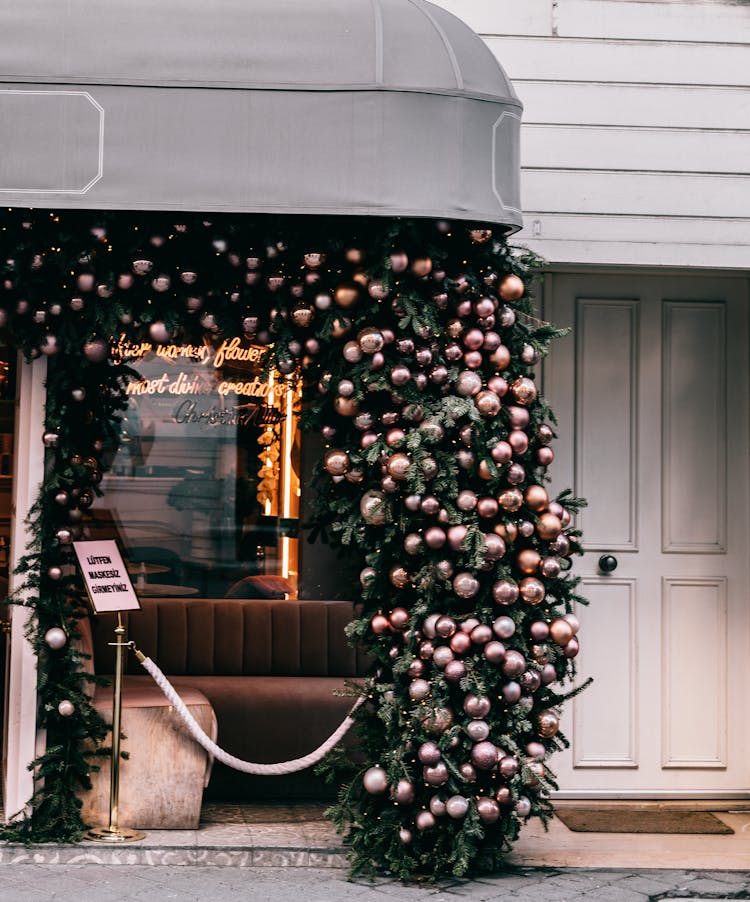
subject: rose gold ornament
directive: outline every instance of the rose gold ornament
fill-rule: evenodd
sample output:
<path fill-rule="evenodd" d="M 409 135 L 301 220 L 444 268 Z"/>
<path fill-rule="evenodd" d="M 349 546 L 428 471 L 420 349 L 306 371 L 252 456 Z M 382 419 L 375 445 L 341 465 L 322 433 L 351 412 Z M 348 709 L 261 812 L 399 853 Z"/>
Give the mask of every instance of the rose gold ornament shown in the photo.
<path fill-rule="evenodd" d="M 536 642 L 543 642 L 549 637 L 549 626 L 544 620 L 539 620 L 532 623 L 529 628 L 529 632 L 532 639 Z"/>
<path fill-rule="evenodd" d="M 482 377 L 477 373 L 471 370 L 465 370 L 458 374 L 456 385 L 456 393 L 463 397 L 468 397 L 478 394 L 482 387 Z"/>
<path fill-rule="evenodd" d="M 491 627 L 486 624 L 479 623 L 471 631 L 470 636 L 471 640 L 475 645 L 482 646 L 492 639 L 492 632 Z"/>
<path fill-rule="evenodd" d="M 350 461 L 346 452 L 339 449 L 331 449 L 324 455 L 324 466 L 327 472 L 331 475 L 344 475 L 350 467 Z"/>
<path fill-rule="evenodd" d="M 527 450 L 529 445 L 529 440 L 527 434 L 520 430 L 512 430 L 508 437 L 508 441 L 514 453 L 518 455 L 524 454 Z"/>
<path fill-rule="evenodd" d="M 501 776 L 506 779 L 510 779 L 517 774 L 520 766 L 518 759 L 513 756 L 503 756 L 498 763 L 498 770 Z"/>
<path fill-rule="evenodd" d="M 418 750 L 417 755 L 420 762 L 425 765 L 433 766 L 441 760 L 441 753 L 439 747 L 433 742 L 429 741 L 421 744 Z"/>
<path fill-rule="evenodd" d="M 535 383 L 529 377 L 520 377 L 511 384 L 510 389 L 516 402 L 520 405 L 527 406 L 533 403 L 537 397 L 537 389 Z"/>
<path fill-rule="evenodd" d="M 467 671 L 464 662 L 459 660 L 451 660 L 445 665 L 444 674 L 446 679 L 451 682 L 458 682 L 465 677 Z"/>
<path fill-rule="evenodd" d="M 500 412 L 501 404 L 499 397 L 492 391 L 486 390 L 480 392 L 476 395 L 475 402 L 477 409 L 483 417 L 495 417 Z"/>
<path fill-rule="evenodd" d="M 519 590 L 524 603 L 534 606 L 540 604 L 544 599 L 546 592 L 543 584 L 539 579 L 529 576 L 522 580 L 519 585 Z"/>
<path fill-rule="evenodd" d="M 446 813 L 446 806 L 444 801 L 437 795 L 431 797 L 429 804 L 430 812 L 436 817 L 443 817 Z"/>
<path fill-rule="evenodd" d="M 503 278 L 498 288 L 498 292 L 501 299 L 507 302 L 511 302 L 519 300 L 524 295 L 525 287 L 523 282 L 517 275 L 511 274 Z"/>
<path fill-rule="evenodd" d="M 497 801 L 487 797 L 482 797 L 477 800 L 477 811 L 480 821 L 486 825 L 490 825 L 496 822 L 500 816 L 500 806 Z"/>
<path fill-rule="evenodd" d="M 554 453 L 552 449 L 546 446 L 544 446 L 537 449 L 536 454 L 536 459 L 540 466 L 545 467 L 550 466 L 554 459 Z"/>
<path fill-rule="evenodd" d="M 492 640 L 487 642 L 483 649 L 483 655 L 488 662 L 494 664 L 499 664 L 504 660 L 506 652 L 505 646 L 500 642 L 496 640 Z"/>
<path fill-rule="evenodd" d="M 550 623 L 549 627 L 550 635 L 553 640 L 558 646 L 563 647 L 567 645 L 574 635 L 574 631 L 572 626 L 568 621 L 563 618 L 557 618 Z"/>
<path fill-rule="evenodd" d="M 442 669 L 451 661 L 454 660 L 454 656 L 453 652 L 449 646 L 441 645 L 434 649 L 432 659 L 435 666 Z"/>
<path fill-rule="evenodd" d="M 429 696 L 431 689 L 429 682 L 425 679 L 417 678 L 412 681 L 408 690 L 410 698 L 414 701 L 421 701 L 425 699 Z"/>
<path fill-rule="evenodd" d="M 380 613 L 372 617 L 370 624 L 372 631 L 377 635 L 384 635 L 390 631 L 390 623 L 387 617 Z"/>
<path fill-rule="evenodd" d="M 519 683 L 513 680 L 511 680 L 502 687 L 502 695 L 506 704 L 511 705 L 518 703 L 521 698 L 522 693 L 522 689 Z"/>
<path fill-rule="evenodd" d="M 360 511 L 365 522 L 369 525 L 383 525 L 390 515 L 388 504 L 385 497 L 382 492 L 370 490 L 362 496 L 360 503 Z"/>
<path fill-rule="evenodd" d="M 465 599 L 474 597 L 479 592 L 479 583 L 475 577 L 469 572 L 463 572 L 456 575 L 453 580 L 453 590 L 458 597 Z"/>
<path fill-rule="evenodd" d="M 575 614 L 571 613 L 566 613 L 563 618 L 570 624 L 573 629 L 575 635 L 577 634 L 580 628 L 580 622 L 578 618 Z"/>
<path fill-rule="evenodd" d="M 357 302 L 359 295 L 359 289 L 357 285 L 353 283 L 341 283 L 335 288 L 333 296 L 336 304 L 341 307 L 346 309 L 351 307 Z"/>
<path fill-rule="evenodd" d="M 497 516 L 499 509 L 499 504 L 493 497 L 484 497 L 479 499 L 477 506 L 477 512 L 479 516 L 484 519 L 488 519 Z"/>
<path fill-rule="evenodd" d="M 502 669 L 504 674 L 512 679 L 518 677 L 526 670 L 526 661 L 524 656 L 518 651 L 511 649 L 506 652 Z"/>
<path fill-rule="evenodd" d="M 517 584 L 510 580 L 500 580 L 493 585 L 493 598 L 498 604 L 505 605 L 513 604 L 518 599 L 519 593 L 519 588 Z"/>
<path fill-rule="evenodd" d="M 404 453 L 398 452 L 389 457 L 386 465 L 389 475 L 395 480 L 400 481 L 405 479 L 411 464 L 410 458 Z"/>
<path fill-rule="evenodd" d="M 523 503 L 523 496 L 520 490 L 512 488 L 502 491 L 498 497 L 498 501 L 502 509 L 511 513 L 518 511 Z"/>
<path fill-rule="evenodd" d="M 527 507 L 535 512 L 540 513 L 545 510 L 549 502 L 549 498 L 547 493 L 543 486 L 537 484 L 528 486 L 524 493 L 524 501 Z"/>
<path fill-rule="evenodd" d="M 347 334 L 350 330 L 352 325 L 351 321 L 346 317 L 338 317 L 333 321 L 330 334 L 332 338 L 337 339 L 341 338 Z"/>
<path fill-rule="evenodd" d="M 494 622 L 492 628 L 495 634 L 499 636 L 502 639 L 507 639 L 514 635 L 515 631 L 515 622 L 509 617 L 504 615 L 497 618 Z"/>
<path fill-rule="evenodd" d="M 520 570 L 526 574 L 534 574 L 538 569 L 541 562 L 541 557 L 538 552 L 532 549 L 524 549 L 517 554 L 517 563 Z"/>
<path fill-rule="evenodd" d="M 562 524 L 558 517 L 548 512 L 541 514 L 537 523 L 536 530 L 540 538 L 546 541 L 550 541 L 556 538 L 562 532 Z"/>
<path fill-rule="evenodd" d="M 510 464 L 505 474 L 507 482 L 511 485 L 519 485 L 524 482 L 526 475 L 524 467 L 520 464 L 515 462 Z"/>
<path fill-rule="evenodd" d="M 469 801 L 465 797 L 458 795 L 454 795 L 449 798 L 446 803 L 446 811 L 449 816 L 454 819 L 459 820 L 465 817 L 469 808 Z"/>
<path fill-rule="evenodd" d="M 502 559 L 506 551 L 505 541 L 496 533 L 488 533 L 484 538 L 484 543 L 483 552 L 486 560 L 493 562 Z"/>
<path fill-rule="evenodd" d="M 338 396 L 334 400 L 334 409 L 340 416 L 349 417 L 355 416 L 359 411 L 359 404 L 355 399 Z"/>
<path fill-rule="evenodd" d="M 559 718 L 555 712 L 546 708 L 538 713 L 537 718 L 537 722 L 539 734 L 545 738 L 551 738 L 559 731 Z"/>
<path fill-rule="evenodd" d="M 397 565 L 392 567 L 389 573 L 389 578 L 392 585 L 397 588 L 403 588 L 409 584 L 410 578 L 406 569 L 402 565 Z"/>
<path fill-rule="evenodd" d="M 580 648 L 578 640 L 576 637 L 573 637 L 566 645 L 563 650 L 565 657 L 569 658 L 573 658 L 577 656 L 579 652 Z"/>
<path fill-rule="evenodd" d="M 475 719 L 484 719 L 491 710 L 491 704 L 490 699 L 485 696 L 477 696 L 473 694 L 469 694 L 464 698 L 463 705 L 463 709 L 468 716 Z"/>
<path fill-rule="evenodd" d="M 491 354 L 489 359 L 491 364 L 499 371 L 503 371 L 510 365 L 511 359 L 511 355 L 509 349 L 501 343 Z"/>
<path fill-rule="evenodd" d="M 458 551 L 462 550 L 464 540 L 468 531 L 466 526 L 462 525 L 456 525 L 450 527 L 447 532 L 448 541 L 451 547 L 454 551 Z"/>

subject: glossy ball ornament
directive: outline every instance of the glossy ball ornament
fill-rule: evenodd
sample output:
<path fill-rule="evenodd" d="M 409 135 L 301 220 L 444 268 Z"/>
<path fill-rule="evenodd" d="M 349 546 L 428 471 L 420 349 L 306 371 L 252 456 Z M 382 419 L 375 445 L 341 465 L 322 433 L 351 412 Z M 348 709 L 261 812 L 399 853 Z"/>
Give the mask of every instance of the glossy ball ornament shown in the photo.
<path fill-rule="evenodd" d="M 405 479 L 411 465 L 411 461 L 407 454 L 399 452 L 389 457 L 386 464 L 388 474 L 395 480 L 400 481 Z"/>
<path fill-rule="evenodd" d="M 359 577 L 360 583 L 363 588 L 367 588 L 374 584 L 377 577 L 377 571 L 372 567 L 366 567 L 361 570 Z"/>
<path fill-rule="evenodd" d="M 546 446 L 544 446 L 537 449 L 536 454 L 536 459 L 540 466 L 545 467 L 550 466 L 554 459 L 554 453 L 552 449 Z"/>
<path fill-rule="evenodd" d="M 549 503 L 548 493 L 543 486 L 534 484 L 527 487 L 524 494 L 524 501 L 527 507 L 532 510 L 539 513 L 545 510 Z"/>
<path fill-rule="evenodd" d="M 465 370 L 458 374 L 456 382 L 456 393 L 463 397 L 469 397 L 478 394 L 482 388 L 482 377 L 477 373 L 471 370 Z"/>
<path fill-rule="evenodd" d="M 491 627 L 488 624 L 478 623 L 471 631 L 469 635 L 472 643 L 479 646 L 483 646 L 493 638 Z"/>
<path fill-rule="evenodd" d="M 363 784 L 366 791 L 373 795 L 379 795 L 385 792 L 388 786 L 388 780 L 386 771 L 381 766 L 373 766 L 366 771 L 363 777 Z"/>
<path fill-rule="evenodd" d="M 389 573 L 389 578 L 392 585 L 397 588 L 403 588 L 408 585 L 410 578 L 406 569 L 402 565 L 397 565 L 392 567 Z"/>
<path fill-rule="evenodd" d="M 464 599 L 468 599 L 473 597 L 479 592 L 479 582 L 470 572 L 463 572 L 456 575 L 453 580 L 453 590 L 457 596 Z"/>
<path fill-rule="evenodd" d="M 68 545 L 72 542 L 73 538 L 73 534 L 70 528 L 65 527 L 61 527 L 56 531 L 55 536 L 60 545 Z"/>
<path fill-rule="evenodd" d="M 374 490 L 370 490 L 365 492 L 360 501 L 360 512 L 365 522 L 369 525 L 383 525 L 390 516 L 389 506 L 385 496 L 382 492 Z"/>
<path fill-rule="evenodd" d="M 505 543 L 501 537 L 495 533 L 487 533 L 484 538 L 484 544 L 483 551 L 485 560 L 492 562 L 502 559 L 506 551 Z M 495 502 L 495 511 L 497 514 L 497 502 Z"/>
<path fill-rule="evenodd" d="M 509 484 L 513 486 L 519 485 L 524 482 L 526 475 L 524 467 L 520 464 L 515 462 L 510 464 L 506 472 L 506 479 Z"/>
<path fill-rule="evenodd" d="M 489 663 L 498 664 L 504 661 L 506 650 L 504 645 L 500 642 L 495 640 L 492 640 L 487 642 L 483 649 L 483 654 L 485 658 Z"/>
<path fill-rule="evenodd" d="M 539 537 L 546 541 L 550 541 L 556 538 L 562 532 L 562 524 L 559 518 L 551 513 L 547 512 L 540 515 L 536 528 Z M 527 489 L 527 496 L 529 490 Z"/>
<path fill-rule="evenodd" d="M 529 632 L 530 636 L 535 643 L 543 642 L 549 637 L 549 626 L 543 619 L 532 622 L 529 628 Z"/>
<path fill-rule="evenodd" d="M 421 659 L 415 658 L 410 663 L 407 669 L 407 675 L 412 679 L 423 676 L 425 670 L 425 664 Z"/>
<path fill-rule="evenodd" d="M 58 581 L 62 578 L 63 572 L 61 567 L 55 565 L 48 567 L 47 574 L 48 578 L 54 581 Z"/>
<path fill-rule="evenodd" d="M 450 660 L 446 665 L 444 669 L 444 674 L 446 679 L 451 682 L 458 682 L 465 677 L 467 671 L 465 663 L 460 660 Z"/>
<path fill-rule="evenodd" d="M 512 458 L 513 450 L 510 444 L 504 441 L 498 441 L 490 450 L 490 454 L 494 462 L 502 465 L 509 462 Z"/>
<path fill-rule="evenodd" d="M 469 694 L 464 697 L 463 706 L 464 712 L 470 717 L 474 719 L 483 719 L 488 715 L 491 709 L 491 703 L 489 698 L 485 696 L 478 696 L 473 694 Z"/>
<path fill-rule="evenodd" d="M 501 776 L 506 779 L 510 779 L 518 773 L 520 766 L 520 764 L 517 758 L 513 756 L 503 756 L 498 763 L 498 770 Z"/>
<path fill-rule="evenodd" d="M 549 624 L 549 632 L 552 639 L 558 646 L 563 647 L 567 645 L 574 636 L 574 631 L 572 626 L 565 618 L 557 618 Z"/>
<path fill-rule="evenodd" d="M 528 692 L 533 693 L 537 691 L 541 684 L 541 680 L 538 671 L 534 670 L 528 670 L 523 673 L 520 680 L 522 688 Z"/>
<path fill-rule="evenodd" d="M 511 274 L 503 278 L 498 288 L 498 294 L 503 301 L 510 302 L 517 301 L 523 296 L 525 288 L 523 281 L 517 275 Z"/>
<path fill-rule="evenodd" d="M 440 645 L 434 649 L 432 659 L 435 666 L 441 669 L 445 668 L 447 664 L 454 660 L 454 654 L 450 647 L 446 645 Z"/>
<path fill-rule="evenodd" d="M 522 694 L 522 688 L 518 682 L 511 680 L 504 685 L 502 689 L 502 694 L 506 703 L 510 705 L 517 703 L 520 699 Z"/>
<path fill-rule="evenodd" d="M 429 808 L 431 813 L 436 817 L 443 817 L 446 813 L 446 805 L 444 800 L 437 795 L 431 797 L 429 804 Z"/>
<path fill-rule="evenodd" d="M 509 806 L 513 801 L 511 790 L 506 786 L 500 786 L 495 794 L 495 798 L 501 806 Z"/>
<path fill-rule="evenodd" d="M 498 501 L 502 509 L 510 513 L 513 513 L 519 510 L 523 503 L 523 495 L 521 491 L 515 488 L 503 490 L 498 496 Z"/>
<path fill-rule="evenodd" d="M 417 813 L 415 820 L 416 829 L 423 832 L 434 827 L 436 823 L 435 816 L 431 811 L 422 810 Z"/>
<path fill-rule="evenodd" d="M 407 779 L 400 779 L 392 791 L 392 796 L 395 801 L 400 804 L 410 804 L 415 799 L 415 789 L 413 784 Z"/>
<path fill-rule="evenodd" d="M 580 628 L 580 622 L 578 618 L 575 614 L 571 613 L 566 613 L 563 618 L 570 624 L 573 629 L 574 634 L 577 634 Z"/>
<path fill-rule="evenodd" d="M 350 460 L 348 454 L 344 451 L 340 449 L 332 449 L 327 451 L 324 457 L 324 466 L 326 471 L 331 475 L 338 476 L 343 475 L 350 469 Z"/>
<path fill-rule="evenodd" d="M 478 770 L 487 771 L 493 770 L 497 763 L 498 757 L 498 749 L 492 742 L 484 740 L 474 745 L 471 751 L 471 759 L 472 763 Z"/>
<path fill-rule="evenodd" d="M 470 490 L 462 490 L 458 495 L 456 501 L 457 506 L 461 511 L 468 512 L 474 509 L 477 504 L 477 497 L 476 493 Z"/>
<path fill-rule="evenodd" d="M 526 574 L 534 574 L 539 568 L 541 561 L 541 557 L 539 553 L 532 549 L 523 549 L 518 554 L 516 558 L 519 569 Z"/>
<path fill-rule="evenodd" d="M 456 631 L 456 622 L 450 617 L 441 615 L 435 624 L 435 631 L 437 635 L 443 638 L 450 638 Z"/>
<path fill-rule="evenodd" d="M 488 738 L 490 731 L 489 725 L 483 720 L 471 720 L 465 727 L 468 737 L 474 742 L 480 742 L 485 740 Z"/>
<path fill-rule="evenodd" d="M 459 772 L 466 782 L 471 783 L 475 782 L 477 778 L 477 772 L 475 767 L 470 762 L 465 762 L 459 766 Z"/>
<path fill-rule="evenodd" d="M 515 805 L 515 811 L 518 817 L 524 818 L 529 816 L 532 808 L 531 802 L 527 797 L 523 796 L 518 799 Z"/>
<path fill-rule="evenodd" d="M 106 342 L 101 339 L 93 339 L 84 343 L 83 350 L 85 358 L 92 363 L 102 363 L 107 358 L 108 352 L 108 347 Z"/>
<path fill-rule="evenodd" d="M 428 681 L 420 678 L 421 679 L 415 679 L 410 683 L 408 691 L 410 698 L 414 701 L 421 701 L 425 699 L 429 696 L 431 689 L 430 685 Z"/>
<path fill-rule="evenodd" d="M 51 650 L 59 650 L 66 646 L 68 640 L 66 632 L 61 627 L 52 627 L 45 632 L 44 641 Z"/>
<path fill-rule="evenodd" d="M 540 568 L 541 575 L 547 578 L 556 578 L 560 575 L 561 569 L 561 565 L 558 559 L 554 557 L 548 557 L 543 559 Z"/>
<path fill-rule="evenodd" d="M 384 635 L 390 631 L 390 621 L 382 613 L 378 613 L 371 618 L 370 626 L 373 632 L 377 635 Z"/>
<path fill-rule="evenodd" d="M 458 551 L 462 550 L 464 541 L 468 531 L 466 526 L 459 524 L 460 525 L 451 526 L 447 532 L 448 541 L 451 547 L 454 551 Z"/>
<path fill-rule="evenodd" d="M 475 462 L 475 456 L 471 451 L 462 448 L 457 451 L 457 458 L 459 466 L 464 470 L 468 470 L 472 468 Z"/>
<path fill-rule="evenodd" d="M 570 552 L 570 542 L 568 538 L 565 534 L 559 534 L 549 545 L 549 551 L 554 554 L 561 556 L 567 556 Z"/>
<path fill-rule="evenodd" d="M 537 726 L 539 734 L 544 738 L 551 738 L 559 731 L 559 717 L 553 710 L 546 709 L 539 712 L 537 716 Z"/>
<path fill-rule="evenodd" d="M 420 745 L 417 753 L 419 761 L 425 765 L 433 766 L 439 762 L 442 756 L 439 748 L 435 742 L 425 742 Z"/>
<path fill-rule="evenodd" d="M 514 621 L 510 617 L 502 615 L 504 616 L 497 617 L 492 626 L 493 632 L 501 639 L 507 639 L 514 635 L 516 629 Z"/>
<path fill-rule="evenodd" d="M 546 594 L 545 588 L 543 584 L 539 579 L 530 576 L 523 579 L 519 585 L 519 589 L 522 600 L 527 604 L 533 606 L 539 605 L 544 599 Z"/>
<path fill-rule="evenodd" d="M 72 701 L 65 699 L 60 701 L 57 707 L 58 713 L 63 717 L 69 717 L 73 715 L 75 711 L 75 706 Z"/>
<path fill-rule="evenodd" d="M 579 642 L 577 638 L 573 637 L 565 646 L 563 649 L 563 653 L 566 657 L 571 659 L 577 656 L 580 650 Z"/>
<path fill-rule="evenodd" d="M 510 390 L 516 402 L 520 405 L 527 406 L 533 403 L 537 397 L 537 389 L 535 383 L 529 377 L 520 377 L 511 384 Z"/>
<path fill-rule="evenodd" d="M 511 678 L 515 678 L 523 674 L 526 668 L 526 661 L 524 655 L 517 651 L 513 649 L 507 651 L 502 669 L 504 674 Z"/>
<path fill-rule="evenodd" d="M 399 838 L 400 842 L 404 845 L 408 845 L 412 843 L 413 839 L 413 834 L 409 829 L 405 828 L 399 828 Z"/>
<path fill-rule="evenodd" d="M 452 819 L 461 819 L 465 817 L 469 808 L 469 801 L 465 797 L 458 795 L 453 795 L 446 802 L 446 812 Z"/>
<path fill-rule="evenodd" d="M 356 284 L 352 283 L 341 283 L 335 288 L 333 296 L 335 303 L 340 307 L 346 309 L 350 308 L 357 302 L 359 295 L 359 290 Z"/>
<path fill-rule="evenodd" d="M 430 786 L 442 786 L 448 781 L 449 773 L 447 766 L 444 761 L 441 760 L 433 765 L 428 765 L 423 768 L 423 778 Z"/>
<path fill-rule="evenodd" d="M 359 413 L 359 405 L 354 399 L 341 396 L 337 396 L 334 401 L 334 409 L 340 416 L 347 417 L 352 417 Z"/>
<path fill-rule="evenodd" d="M 522 455 L 528 450 L 529 440 L 527 434 L 520 430 L 513 430 L 508 437 L 508 442 L 516 455 Z"/>
<path fill-rule="evenodd" d="M 492 590 L 494 599 L 498 604 L 505 605 L 510 605 L 516 602 L 519 596 L 519 587 L 514 581 L 508 580 L 499 580 L 493 586 Z"/>
<path fill-rule="evenodd" d="M 445 732 L 453 725 L 454 717 L 452 710 L 448 708 L 440 707 L 434 709 L 424 720 L 425 729 L 430 733 L 434 735 L 439 735 Z"/>
<path fill-rule="evenodd" d="M 500 398 L 492 391 L 486 390 L 478 393 L 475 399 L 476 408 L 483 417 L 495 417 L 500 412 L 501 406 Z"/>
<path fill-rule="evenodd" d="M 451 649 L 455 654 L 462 655 L 470 650 L 472 642 L 469 634 L 468 634 L 462 630 L 451 636 L 449 644 Z"/>
<path fill-rule="evenodd" d="M 498 802 L 488 797 L 482 797 L 477 800 L 477 812 L 480 820 L 483 824 L 488 825 L 495 823 L 500 817 L 500 806 Z"/>
<path fill-rule="evenodd" d="M 52 356 L 58 353 L 60 349 L 59 342 L 56 335 L 50 333 L 44 334 L 40 348 L 42 355 L 47 356 Z"/>

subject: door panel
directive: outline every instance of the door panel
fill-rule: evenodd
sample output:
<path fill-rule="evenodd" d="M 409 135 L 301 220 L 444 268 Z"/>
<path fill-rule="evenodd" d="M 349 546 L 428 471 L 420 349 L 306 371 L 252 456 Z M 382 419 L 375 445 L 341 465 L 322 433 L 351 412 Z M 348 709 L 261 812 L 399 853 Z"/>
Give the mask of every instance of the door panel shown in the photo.
<path fill-rule="evenodd" d="M 583 530 L 585 554 L 574 564 L 590 606 L 582 609 L 580 677 L 594 676 L 595 684 L 566 707 L 562 725 L 573 747 L 552 761 L 564 796 L 741 796 L 750 794 L 749 738 L 743 688 L 750 684 L 748 596 L 749 493 L 747 284 L 743 279 L 726 277 L 554 274 L 545 285 L 545 318 L 574 330 L 554 346 L 545 365 L 544 392 L 559 420 L 552 489 L 571 487 L 590 503 L 577 520 Z M 613 575 L 600 572 L 597 561 L 604 552 L 614 553 L 619 565 Z"/>

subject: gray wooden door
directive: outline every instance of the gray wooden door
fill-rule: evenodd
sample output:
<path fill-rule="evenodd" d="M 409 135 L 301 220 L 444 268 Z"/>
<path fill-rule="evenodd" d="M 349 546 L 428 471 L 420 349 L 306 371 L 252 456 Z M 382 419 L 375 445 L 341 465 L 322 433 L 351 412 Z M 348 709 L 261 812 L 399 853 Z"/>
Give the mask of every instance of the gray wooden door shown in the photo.
<path fill-rule="evenodd" d="M 590 599 L 590 607 L 582 609 L 580 674 L 594 676 L 594 685 L 567 706 L 563 725 L 573 747 L 553 760 L 563 794 L 577 796 L 663 797 L 742 796 L 750 791 L 750 767 L 747 690 L 750 685 L 748 436 L 748 359 L 747 282 L 739 278 L 681 275 L 595 275 L 551 274 L 545 284 L 545 318 L 574 330 L 555 345 L 545 365 L 544 391 L 559 419 L 556 459 L 551 469 L 555 489 L 570 485 L 590 503 L 577 520 L 584 532 L 585 554 L 573 564 L 583 579 L 581 593 Z M 619 564 L 612 574 L 603 573 L 598 564 L 603 554 L 612 554 Z"/>

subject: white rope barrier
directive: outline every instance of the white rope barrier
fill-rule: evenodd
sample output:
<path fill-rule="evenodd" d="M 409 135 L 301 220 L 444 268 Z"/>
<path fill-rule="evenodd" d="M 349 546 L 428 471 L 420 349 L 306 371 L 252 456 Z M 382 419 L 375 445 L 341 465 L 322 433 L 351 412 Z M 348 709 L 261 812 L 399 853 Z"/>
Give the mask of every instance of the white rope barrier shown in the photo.
<path fill-rule="evenodd" d="M 339 743 L 354 722 L 353 714 L 365 699 L 363 695 L 356 701 L 349 714 L 333 734 L 315 750 L 307 755 L 290 761 L 273 764 L 252 763 L 238 758 L 221 749 L 203 730 L 191 714 L 174 688 L 157 665 L 151 659 L 136 651 L 138 659 L 144 668 L 151 676 L 184 722 L 191 736 L 210 754 L 217 760 L 232 768 L 241 772 L 255 775 L 272 776 L 290 774 L 307 768 L 318 762 Z"/>

